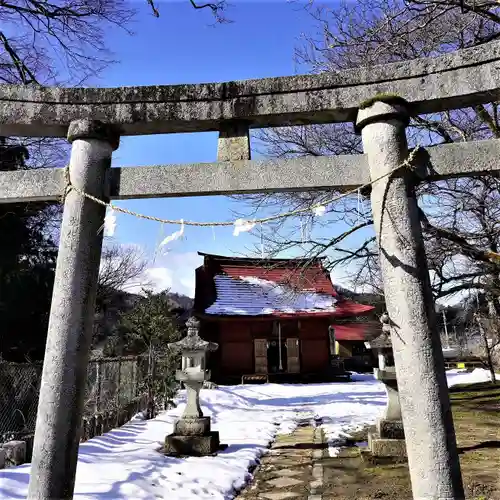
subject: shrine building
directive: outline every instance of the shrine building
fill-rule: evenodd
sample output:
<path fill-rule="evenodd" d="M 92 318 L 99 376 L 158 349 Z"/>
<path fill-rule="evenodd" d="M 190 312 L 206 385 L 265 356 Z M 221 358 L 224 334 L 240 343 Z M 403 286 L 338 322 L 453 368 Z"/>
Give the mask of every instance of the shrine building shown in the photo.
<path fill-rule="evenodd" d="M 263 259 L 219 256 L 198 252 L 204 259 L 203 265 L 196 269 L 196 279 L 194 312 L 200 321 L 200 336 L 205 340 L 218 343 L 220 348 L 209 357 L 208 367 L 212 372 L 212 381 L 219 383 L 238 383 L 247 378 L 259 378 L 274 381 L 328 380 L 332 374 L 332 367 L 338 359 L 344 360 L 371 359 L 371 354 L 364 343 L 379 335 L 378 322 L 373 319 L 373 306 L 360 304 L 344 298 L 335 290 L 329 272 L 323 267 L 323 259 Z"/>

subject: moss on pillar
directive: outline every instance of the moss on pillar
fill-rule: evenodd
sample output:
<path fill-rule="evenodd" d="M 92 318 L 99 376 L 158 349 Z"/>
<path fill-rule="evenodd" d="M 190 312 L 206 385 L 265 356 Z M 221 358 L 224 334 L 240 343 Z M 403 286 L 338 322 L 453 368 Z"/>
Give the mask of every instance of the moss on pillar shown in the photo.
<path fill-rule="evenodd" d="M 363 101 L 359 105 L 359 109 L 365 109 L 371 106 L 377 102 L 383 102 L 387 104 L 396 105 L 402 105 L 408 107 L 409 105 L 408 101 L 400 96 L 396 94 L 392 93 L 379 93 L 372 97 Z"/>

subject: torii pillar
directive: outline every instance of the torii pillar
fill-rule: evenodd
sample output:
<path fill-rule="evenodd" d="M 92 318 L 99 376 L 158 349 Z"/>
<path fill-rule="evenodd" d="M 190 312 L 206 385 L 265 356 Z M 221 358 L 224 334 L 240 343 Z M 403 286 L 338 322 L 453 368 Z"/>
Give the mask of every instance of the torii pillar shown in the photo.
<path fill-rule="evenodd" d="M 372 184 L 371 199 L 374 223 L 378 241 L 386 304 L 392 328 L 391 333 L 413 495 L 414 500 L 464 500 L 464 491 L 446 378 L 444 360 L 435 315 L 434 305 L 413 180 L 409 169 L 402 169 Z M 358 112 L 356 127 L 361 131 L 364 152 L 368 158 L 371 180 L 375 179 L 394 170 L 408 158 L 408 148 L 405 129 L 410 120 L 405 100 L 401 99 L 387 103 L 381 98 Z"/>
<path fill-rule="evenodd" d="M 105 207 L 88 199 L 72 189 L 65 196 L 59 247 L 39 400 L 28 496 L 28 500 L 68 500 L 73 498 L 85 390 L 103 235 L 101 230 L 105 216 Z M 68 132 L 68 139 L 72 144 L 69 172 L 72 184 L 82 190 L 101 199 L 106 199 L 106 176 L 111 163 L 112 152 L 118 147 L 119 133 L 115 128 L 96 120 L 84 119 L 71 122 Z"/>

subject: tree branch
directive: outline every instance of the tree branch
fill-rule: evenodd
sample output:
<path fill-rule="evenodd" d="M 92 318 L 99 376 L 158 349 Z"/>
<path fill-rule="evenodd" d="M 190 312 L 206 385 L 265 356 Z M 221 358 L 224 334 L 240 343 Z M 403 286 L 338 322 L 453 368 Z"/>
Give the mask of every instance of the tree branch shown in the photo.
<path fill-rule="evenodd" d="M 196 3 L 195 0 L 189 0 L 192 7 L 197 10 L 210 9 L 215 17 L 217 22 L 221 23 L 224 22 L 229 22 L 223 16 L 222 14 L 225 9 L 227 5 L 226 0 L 222 0 L 215 2 L 211 2 L 200 4 Z M 154 16 L 158 18 L 160 14 L 155 4 L 155 0 L 146 0 L 150 7 Z"/>
<path fill-rule="evenodd" d="M 429 220 L 421 208 L 418 208 L 421 223 L 424 230 L 428 233 L 438 238 L 442 238 L 454 243 L 459 246 L 462 252 L 466 255 L 470 256 L 472 259 L 491 264 L 491 252 L 480 249 L 470 244 L 465 238 L 454 232 L 447 229 L 437 227 L 431 224 Z"/>

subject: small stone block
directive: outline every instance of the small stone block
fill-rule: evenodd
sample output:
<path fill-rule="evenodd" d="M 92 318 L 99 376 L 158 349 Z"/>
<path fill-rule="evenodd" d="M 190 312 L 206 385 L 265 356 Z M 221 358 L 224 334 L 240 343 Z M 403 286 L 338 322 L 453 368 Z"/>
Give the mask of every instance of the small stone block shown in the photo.
<path fill-rule="evenodd" d="M 84 442 L 88 440 L 89 438 L 89 426 L 87 418 L 83 418 L 81 427 L 80 432 L 80 442 Z"/>
<path fill-rule="evenodd" d="M 103 420 L 101 415 L 100 414 L 96 416 L 95 433 L 96 436 L 101 436 L 103 433 Z"/>
<path fill-rule="evenodd" d="M 210 431 L 211 420 L 210 417 L 199 417 L 195 418 L 181 418 L 174 423 L 174 430 L 173 434 L 177 435 L 186 436 L 199 436 L 208 435 Z"/>
<path fill-rule="evenodd" d="M 394 421 L 382 419 L 377 422 L 377 431 L 381 438 L 390 439 L 404 439 L 405 437 L 404 433 L 403 422 L 399 420 Z"/>
<path fill-rule="evenodd" d="M 202 436 L 193 435 L 189 436 L 185 436 L 173 434 L 167 436 L 165 442 L 164 454 L 172 456 L 200 456 L 211 455 L 217 452 L 220 448 L 220 442 L 219 433 L 216 431 L 211 431 L 208 435 Z"/>
<path fill-rule="evenodd" d="M 299 475 L 303 474 L 302 473 L 301 471 L 293 470 L 286 468 L 288 469 L 285 469 L 277 470 L 273 473 L 278 476 L 291 477 Z"/>
<path fill-rule="evenodd" d="M 108 428 L 107 429 L 108 423 L 107 415 L 105 412 L 102 416 L 101 426 L 102 432 L 102 434 L 105 434 L 107 432 Z"/>
<path fill-rule="evenodd" d="M 91 439 L 96 436 L 96 420 L 95 416 L 92 416 L 88 421 L 88 438 Z"/>
<path fill-rule="evenodd" d="M 270 491 L 272 492 L 268 492 L 262 493 L 258 497 L 270 500 L 286 500 L 299 497 L 302 496 L 298 493 L 283 491 L 275 491 L 277 492 Z"/>
<path fill-rule="evenodd" d="M 106 432 L 108 432 L 114 428 L 114 416 L 112 412 L 110 411 L 111 412 L 107 412 L 106 419 Z"/>
<path fill-rule="evenodd" d="M 122 426 L 126 421 L 126 416 L 125 411 L 119 409 L 117 423 L 118 427 Z"/>
<path fill-rule="evenodd" d="M 293 486 L 295 486 L 302 483 L 302 481 L 291 477 L 279 477 L 274 479 L 267 481 L 267 485 L 268 484 L 275 488 L 287 488 Z"/>
<path fill-rule="evenodd" d="M 32 460 L 33 449 L 34 443 L 34 434 L 31 435 L 25 436 L 24 435 L 23 440 L 26 444 L 26 452 L 25 463 L 30 463 Z"/>
<path fill-rule="evenodd" d="M 25 463 L 26 459 L 26 443 L 23 441 L 10 441 L 2 445 L 6 455 L 6 461 L 13 465 L 20 465 Z"/>
<path fill-rule="evenodd" d="M 0 469 L 1 469 L 5 468 L 6 458 L 6 451 L 2 448 L 0 448 Z"/>
<path fill-rule="evenodd" d="M 405 440 L 397 439 L 390 439 L 382 438 L 377 434 L 368 434 L 368 444 L 372 457 L 407 457 L 406 446 Z"/>

